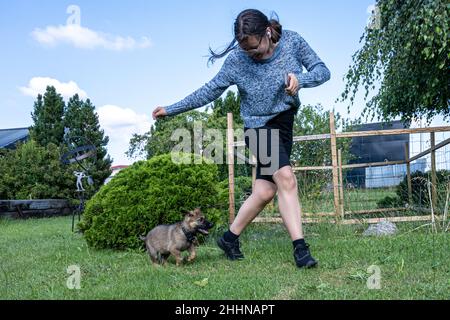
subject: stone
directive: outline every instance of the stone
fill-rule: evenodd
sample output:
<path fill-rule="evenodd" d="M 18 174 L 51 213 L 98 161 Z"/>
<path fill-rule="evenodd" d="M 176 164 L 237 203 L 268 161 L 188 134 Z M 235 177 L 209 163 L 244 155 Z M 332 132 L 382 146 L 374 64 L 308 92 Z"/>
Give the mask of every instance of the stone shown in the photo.
<path fill-rule="evenodd" d="M 370 225 L 367 230 L 364 231 L 363 235 L 366 236 L 379 236 L 392 235 L 396 234 L 398 230 L 395 224 L 391 222 L 387 221 L 381 221 L 381 222 L 374 224 Z"/>

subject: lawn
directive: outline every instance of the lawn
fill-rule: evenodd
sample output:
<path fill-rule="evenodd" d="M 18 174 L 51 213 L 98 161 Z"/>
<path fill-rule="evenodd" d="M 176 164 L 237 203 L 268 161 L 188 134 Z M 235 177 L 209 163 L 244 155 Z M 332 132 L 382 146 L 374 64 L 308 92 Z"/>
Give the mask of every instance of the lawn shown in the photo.
<path fill-rule="evenodd" d="M 369 238 L 360 235 L 366 226 L 306 225 L 305 230 L 314 255 L 320 262 L 319 268 L 310 270 L 298 270 L 293 263 L 291 243 L 282 225 L 251 225 L 242 236 L 242 249 L 247 258 L 239 262 L 227 261 L 214 243 L 217 235 L 213 235 L 198 249 L 198 257 L 195 262 L 177 268 L 171 258 L 167 267 L 152 267 L 145 252 L 135 251 L 96 250 L 88 248 L 82 236 L 70 231 L 70 216 L 44 219 L 14 220 L 0 219 L 0 299 L 7 299 L 450 299 L 450 237 L 444 233 L 432 234 L 428 226 L 419 228 L 420 224 L 398 224 L 399 232 L 395 237 Z M 69 265 L 78 265 L 81 270 L 81 290 L 71 290 L 66 287 Z M 366 271 L 370 265 L 377 265 L 381 271 L 381 289 L 368 289 L 366 283 L 370 274 Z"/>

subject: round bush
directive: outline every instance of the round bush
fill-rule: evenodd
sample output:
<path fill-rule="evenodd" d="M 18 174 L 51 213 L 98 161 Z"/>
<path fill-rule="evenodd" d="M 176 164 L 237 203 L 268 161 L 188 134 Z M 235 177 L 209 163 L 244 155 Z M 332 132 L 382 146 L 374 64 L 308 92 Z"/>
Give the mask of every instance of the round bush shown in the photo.
<path fill-rule="evenodd" d="M 179 164 L 172 161 L 170 153 L 154 157 L 147 161 L 140 161 L 121 171 L 106 185 L 105 185 L 87 202 L 82 221 L 78 225 L 90 246 L 100 248 L 115 248 L 119 249 L 143 247 L 143 242 L 139 239 L 139 235 L 145 235 L 153 228 L 160 224 L 171 224 L 182 220 L 185 211 L 192 210 L 196 207 L 200 207 L 208 219 L 216 224 L 221 223 L 226 217 L 214 208 L 218 200 L 218 192 L 217 188 L 218 170 L 216 165 L 201 158 L 197 155 L 181 153 L 181 157 L 186 160 L 191 160 L 191 164 Z M 201 164 L 195 164 L 194 160 L 203 160 Z"/>

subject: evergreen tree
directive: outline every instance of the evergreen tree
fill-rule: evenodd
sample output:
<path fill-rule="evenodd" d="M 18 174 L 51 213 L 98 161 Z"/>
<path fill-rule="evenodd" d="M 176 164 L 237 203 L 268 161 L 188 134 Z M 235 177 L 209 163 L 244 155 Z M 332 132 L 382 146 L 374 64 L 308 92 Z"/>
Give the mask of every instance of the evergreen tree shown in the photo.
<path fill-rule="evenodd" d="M 30 137 L 40 145 L 46 147 L 49 143 L 53 143 L 59 147 L 63 142 L 64 130 L 63 119 L 65 104 L 61 95 L 57 93 L 55 88 L 52 86 L 47 86 L 44 96 L 38 95 L 37 100 L 34 104 L 34 110 L 31 114 L 34 125 L 30 127 Z"/>

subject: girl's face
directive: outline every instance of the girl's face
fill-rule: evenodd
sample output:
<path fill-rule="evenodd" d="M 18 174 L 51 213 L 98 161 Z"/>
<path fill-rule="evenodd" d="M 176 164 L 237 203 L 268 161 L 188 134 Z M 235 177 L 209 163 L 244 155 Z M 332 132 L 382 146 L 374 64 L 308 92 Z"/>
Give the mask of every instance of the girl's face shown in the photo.
<path fill-rule="evenodd" d="M 250 36 L 245 40 L 239 44 L 242 49 L 252 58 L 258 60 L 262 58 L 264 54 L 268 52 L 270 48 L 270 41 L 268 35 L 263 35 L 265 36 Z"/>

